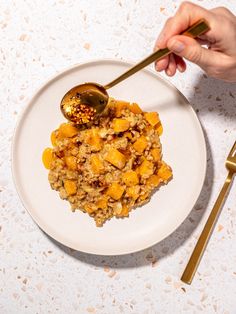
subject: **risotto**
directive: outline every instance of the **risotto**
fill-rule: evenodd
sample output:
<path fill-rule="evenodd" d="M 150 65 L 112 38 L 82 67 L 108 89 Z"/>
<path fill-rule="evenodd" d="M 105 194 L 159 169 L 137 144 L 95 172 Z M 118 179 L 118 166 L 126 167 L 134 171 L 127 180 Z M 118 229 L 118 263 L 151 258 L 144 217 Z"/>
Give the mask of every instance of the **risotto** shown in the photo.
<path fill-rule="evenodd" d="M 93 121 L 85 125 L 75 125 L 69 122 L 61 124 L 51 135 L 52 148 L 45 148 L 42 158 L 44 165 L 49 171 L 48 178 L 52 189 L 58 191 L 61 198 L 69 201 L 72 211 L 79 210 L 90 215 L 95 221 L 97 226 L 102 226 L 105 221 L 113 217 L 121 218 L 129 216 L 129 212 L 136 207 L 140 206 L 149 201 L 152 193 L 163 184 L 167 184 L 172 177 L 172 169 L 162 160 L 162 151 L 159 137 L 163 131 L 158 112 L 143 112 L 136 103 L 131 104 L 127 102 L 110 99 L 105 111 Z"/>

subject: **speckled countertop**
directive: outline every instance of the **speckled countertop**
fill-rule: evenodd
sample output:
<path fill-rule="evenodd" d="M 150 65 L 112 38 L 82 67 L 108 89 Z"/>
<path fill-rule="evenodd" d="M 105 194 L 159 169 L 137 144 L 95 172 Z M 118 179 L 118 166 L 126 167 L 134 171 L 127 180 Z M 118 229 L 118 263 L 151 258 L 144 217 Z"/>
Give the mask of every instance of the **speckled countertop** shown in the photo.
<path fill-rule="evenodd" d="M 95 58 L 114 57 L 137 61 L 151 52 L 157 34 L 166 18 L 172 14 L 181 1 L 141 0 L 103 0 L 99 1 L 87 0 L 50 0 L 46 1 L 14 0 L 1 0 L 0 5 L 0 174 L 0 313 L 94 313 L 98 314 L 123 313 L 147 314 L 160 313 L 203 313 L 236 314 L 236 212 L 235 181 L 192 286 L 181 284 L 180 277 L 189 256 L 222 184 L 226 176 L 224 165 L 225 158 L 236 137 L 236 85 L 223 83 L 206 77 L 196 66 L 190 65 L 186 74 L 178 74 L 171 80 L 189 100 L 197 112 L 205 133 L 208 151 L 208 167 L 206 180 L 199 200 L 189 216 L 179 228 L 168 238 L 151 248 L 138 253 L 119 257 L 103 257 L 86 255 L 61 246 L 52 241 L 36 226 L 21 204 L 12 182 L 11 172 L 10 148 L 14 127 L 18 116 L 36 89 L 54 74 L 73 64 Z M 208 7 L 224 5 L 235 12 L 235 0 L 216 0 L 208 1 L 200 0 L 195 2 Z"/>

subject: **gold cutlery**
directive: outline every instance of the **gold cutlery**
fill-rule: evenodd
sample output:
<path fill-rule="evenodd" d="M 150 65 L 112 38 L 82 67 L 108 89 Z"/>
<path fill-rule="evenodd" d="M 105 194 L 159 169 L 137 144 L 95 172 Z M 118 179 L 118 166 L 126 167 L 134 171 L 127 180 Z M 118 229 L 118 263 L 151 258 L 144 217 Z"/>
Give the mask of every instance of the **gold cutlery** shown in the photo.
<path fill-rule="evenodd" d="M 235 142 L 227 158 L 226 163 L 226 167 L 228 170 L 228 175 L 218 197 L 216 201 L 208 219 L 200 236 L 186 267 L 181 278 L 182 281 L 190 285 L 192 281 L 199 264 L 207 245 L 221 211 L 223 205 L 225 201 L 229 191 L 231 184 L 233 180 L 232 180 L 236 172 L 236 142 Z"/>

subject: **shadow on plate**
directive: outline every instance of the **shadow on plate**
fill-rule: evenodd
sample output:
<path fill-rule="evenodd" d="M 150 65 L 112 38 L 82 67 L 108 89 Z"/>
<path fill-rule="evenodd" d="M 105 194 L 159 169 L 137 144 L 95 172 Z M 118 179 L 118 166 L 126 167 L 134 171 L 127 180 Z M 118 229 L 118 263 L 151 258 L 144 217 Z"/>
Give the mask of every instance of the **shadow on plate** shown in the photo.
<path fill-rule="evenodd" d="M 204 129 L 207 151 L 207 171 L 203 187 L 199 197 L 193 209 L 183 223 L 169 236 L 155 245 L 142 251 L 134 253 L 118 256 L 104 256 L 88 254 L 73 250 L 59 243 L 50 237 L 47 237 L 63 251 L 74 258 L 86 263 L 99 267 L 107 266 L 111 268 L 124 268 L 141 267 L 155 262 L 174 253 L 179 247 L 183 245 L 186 240 L 190 237 L 201 220 L 205 210 L 206 210 L 211 196 L 214 174 L 214 167 L 211 149 L 207 134 Z M 227 115 L 236 118 L 235 112 L 236 90 L 236 85 L 230 84 L 209 78 L 203 75 L 198 82 L 193 93 L 189 98 L 189 102 L 197 112 L 201 122 L 206 114 L 216 114 L 224 116 Z M 227 97 L 233 100 L 225 103 L 223 99 Z M 216 89 L 219 93 L 216 95 Z"/>

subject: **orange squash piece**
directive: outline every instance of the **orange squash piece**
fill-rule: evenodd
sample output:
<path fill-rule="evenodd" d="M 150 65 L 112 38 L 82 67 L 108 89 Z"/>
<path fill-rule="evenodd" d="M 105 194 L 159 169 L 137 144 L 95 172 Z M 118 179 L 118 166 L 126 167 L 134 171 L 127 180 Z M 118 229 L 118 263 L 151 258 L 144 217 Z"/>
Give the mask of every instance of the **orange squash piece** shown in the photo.
<path fill-rule="evenodd" d="M 69 138 L 74 136 L 78 134 L 78 129 L 76 127 L 69 123 L 64 123 L 62 124 L 61 124 L 58 131 L 59 135 L 60 136 L 65 137 L 69 137 Z"/>
<path fill-rule="evenodd" d="M 52 168 L 51 167 L 51 164 L 53 160 L 53 149 L 51 148 L 48 148 L 44 149 L 42 156 L 42 160 L 45 168 L 48 169 Z"/>
<path fill-rule="evenodd" d="M 115 106 L 115 111 L 116 109 L 115 115 L 116 117 L 120 117 L 122 114 L 122 110 L 129 108 L 129 102 L 118 100 L 117 99 Z"/>
<path fill-rule="evenodd" d="M 135 200 L 139 197 L 140 187 L 139 185 L 135 185 L 137 186 L 132 186 L 127 188 L 126 191 L 126 195 L 131 198 Z"/>
<path fill-rule="evenodd" d="M 142 136 L 138 138 L 133 145 L 134 149 L 139 153 L 141 154 L 146 148 L 148 144 L 147 140 L 145 136 Z"/>
<path fill-rule="evenodd" d="M 65 162 L 67 166 L 70 170 L 76 170 L 77 168 L 77 158 L 74 156 L 66 156 L 65 158 Z"/>
<path fill-rule="evenodd" d="M 150 125 L 154 127 L 159 121 L 160 121 L 159 116 L 157 112 L 148 112 L 144 113 L 145 118 L 149 123 Z"/>
<path fill-rule="evenodd" d="M 98 130 L 93 128 L 88 130 L 84 140 L 86 144 L 90 145 L 94 151 L 100 151 L 102 149 L 103 145 L 103 141 L 101 137 L 99 135 Z"/>
<path fill-rule="evenodd" d="M 137 174 L 136 172 L 132 170 L 129 170 L 124 173 L 123 172 L 122 179 L 123 181 L 126 186 L 133 186 L 138 184 L 139 183 L 139 179 Z"/>
<path fill-rule="evenodd" d="M 160 168 L 158 170 L 157 175 L 165 182 L 169 180 L 170 178 L 171 180 L 172 175 L 172 171 L 170 167 L 171 166 L 169 166 L 164 162 L 162 162 L 162 164 Z"/>
<path fill-rule="evenodd" d="M 100 159 L 98 155 L 92 155 L 90 160 L 92 171 L 93 173 L 97 174 L 101 173 L 104 169 L 104 166 L 102 160 Z"/>
<path fill-rule="evenodd" d="M 125 189 L 120 185 L 116 182 L 113 182 L 108 188 L 106 192 L 106 196 L 107 195 L 113 198 L 113 199 L 118 200 L 122 197 L 123 194 Z"/>
<path fill-rule="evenodd" d="M 157 148 L 153 148 L 152 150 L 151 148 L 151 154 L 153 158 L 154 161 L 156 162 L 160 161 L 161 157 L 161 150 Z"/>
<path fill-rule="evenodd" d="M 114 131 L 118 133 L 121 132 L 127 131 L 129 129 L 130 123 L 128 120 L 124 119 L 114 119 L 113 122 L 113 127 Z"/>
<path fill-rule="evenodd" d="M 139 165 L 138 171 L 141 176 L 143 176 L 148 177 L 154 173 L 154 164 L 146 159 L 144 159 L 144 160 L 140 166 Z"/>
<path fill-rule="evenodd" d="M 160 177 L 156 175 L 151 175 L 147 180 L 147 185 L 155 187 L 157 187 L 161 182 L 162 181 Z"/>
<path fill-rule="evenodd" d="M 139 114 L 143 112 L 142 110 L 137 103 L 132 103 L 129 107 L 130 111 L 136 114 Z"/>
<path fill-rule="evenodd" d="M 105 158 L 105 160 L 109 162 L 113 165 L 119 169 L 121 169 L 125 166 L 126 160 L 126 158 L 124 154 L 120 153 L 117 149 L 113 148 L 111 149 L 110 149 Z"/>
<path fill-rule="evenodd" d="M 65 180 L 64 183 L 64 187 L 68 196 L 76 194 L 77 190 L 77 186 L 75 181 L 71 180 Z"/>

